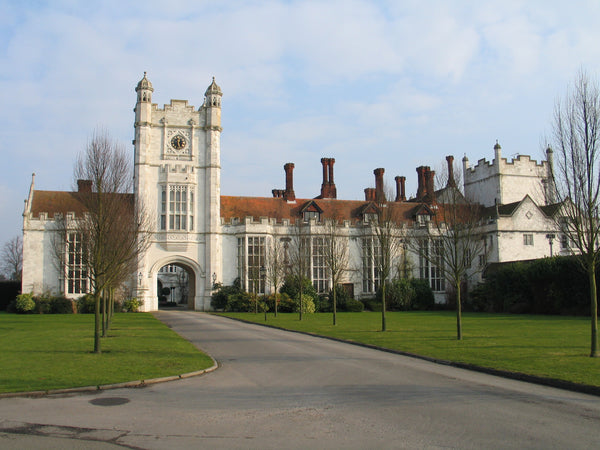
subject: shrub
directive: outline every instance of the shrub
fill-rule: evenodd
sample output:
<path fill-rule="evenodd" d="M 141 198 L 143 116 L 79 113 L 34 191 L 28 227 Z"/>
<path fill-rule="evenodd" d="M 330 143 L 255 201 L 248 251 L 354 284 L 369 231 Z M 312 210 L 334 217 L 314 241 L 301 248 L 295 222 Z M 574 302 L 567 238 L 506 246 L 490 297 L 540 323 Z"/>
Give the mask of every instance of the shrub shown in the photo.
<path fill-rule="evenodd" d="M 363 303 L 365 311 L 366 310 L 376 312 L 381 312 L 382 308 L 382 304 L 374 297 L 366 297 L 361 299 L 362 304 Z"/>
<path fill-rule="evenodd" d="M 126 312 L 138 312 L 143 303 L 142 301 L 137 299 L 138 298 L 131 298 L 123 301 L 123 311 Z"/>
<path fill-rule="evenodd" d="M 315 312 L 315 305 L 313 299 L 310 295 L 304 295 L 303 293 L 302 298 L 302 312 L 304 313 L 308 313 L 310 314 Z M 297 300 L 296 303 L 294 312 L 299 312 L 300 308 L 299 302 Z"/>
<path fill-rule="evenodd" d="M 227 312 L 253 312 L 255 309 L 255 303 L 252 295 L 246 292 L 240 292 L 235 294 L 231 294 L 227 297 L 227 301 L 226 305 L 224 309 Z M 260 311 L 260 307 L 256 309 Z"/>
<path fill-rule="evenodd" d="M 234 281 L 234 284 L 231 286 L 224 286 L 220 283 L 216 283 L 213 287 L 216 291 L 212 294 L 211 299 L 211 305 L 214 310 L 225 310 L 227 306 L 229 295 L 236 295 L 242 292 L 239 278 Z"/>
<path fill-rule="evenodd" d="M 51 314 L 51 298 L 44 296 L 37 296 L 32 298 L 35 303 L 35 307 L 33 312 L 37 314 Z"/>
<path fill-rule="evenodd" d="M 412 309 L 415 296 L 415 292 L 410 280 L 404 278 L 400 279 L 396 279 L 386 283 L 386 310 L 393 311 L 403 311 Z M 378 289 L 376 297 L 379 303 L 382 303 L 382 289 Z"/>
<path fill-rule="evenodd" d="M 414 297 L 412 303 L 412 308 L 415 310 L 430 310 L 434 309 L 435 305 L 435 298 L 432 290 L 428 281 L 423 279 L 411 278 L 409 281 L 414 293 Z"/>
<path fill-rule="evenodd" d="M 33 297 L 31 293 L 27 293 L 25 294 L 21 294 L 16 297 L 15 306 L 16 312 L 22 314 L 29 313 L 33 311 L 35 307 L 35 303 Z"/>
<path fill-rule="evenodd" d="M 282 293 L 279 300 L 278 311 L 283 312 L 293 312 L 297 310 L 296 301 L 289 297 L 289 295 L 285 293 Z"/>
<path fill-rule="evenodd" d="M 346 303 L 345 307 L 345 311 L 352 312 L 360 312 L 364 311 L 365 306 L 364 305 L 361 301 L 353 299 L 354 298 L 349 298 Z"/>
<path fill-rule="evenodd" d="M 50 314 L 71 314 L 76 312 L 76 308 L 74 304 L 71 300 L 66 298 L 63 296 L 50 297 Z"/>
<path fill-rule="evenodd" d="M 294 299 L 297 298 L 300 290 L 300 283 L 298 277 L 293 275 L 286 276 L 283 284 L 280 290 L 281 293 L 286 293 L 289 297 Z M 302 276 L 302 287 L 303 295 L 309 296 L 314 303 L 318 296 L 318 295 L 310 279 Z"/>
<path fill-rule="evenodd" d="M 77 309 L 79 313 L 86 314 L 95 313 L 95 303 L 94 298 L 92 294 L 85 294 L 76 301 Z"/>

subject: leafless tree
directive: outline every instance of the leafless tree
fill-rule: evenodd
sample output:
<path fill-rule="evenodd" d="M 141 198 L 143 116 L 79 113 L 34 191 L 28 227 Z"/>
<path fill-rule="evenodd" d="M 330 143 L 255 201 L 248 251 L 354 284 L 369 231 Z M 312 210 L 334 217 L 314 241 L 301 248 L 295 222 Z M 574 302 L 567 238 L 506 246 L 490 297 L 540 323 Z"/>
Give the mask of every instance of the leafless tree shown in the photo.
<path fill-rule="evenodd" d="M 460 180 L 456 180 L 453 174 L 459 171 L 453 170 L 450 174 L 443 174 L 436 179 L 436 184 L 441 188 L 438 192 L 437 204 L 431 205 L 434 214 L 429 222 L 421 226 L 415 226 L 411 231 L 407 240 L 409 248 L 430 266 L 441 272 L 445 280 L 451 284 L 456 292 L 456 309 L 457 339 L 462 340 L 462 315 L 461 292 L 462 282 L 466 280 L 467 276 L 476 273 L 479 269 L 472 264 L 473 259 L 485 252 L 486 248 L 481 231 L 481 206 L 468 201 L 459 189 Z"/>
<path fill-rule="evenodd" d="M 274 314 L 277 318 L 278 310 L 278 292 L 283 282 L 286 273 L 285 254 L 284 242 L 281 236 L 275 234 L 267 241 L 266 274 L 267 278 L 274 291 Z"/>
<path fill-rule="evenodd" d="M 22 240 L 21 236 L 16 236 L 5 242 L 2 248 L 2 269 L 8 280 L 18 281 L 22 280 L 21 279 L 23 258 L 22 260 Z"/>
<path fill-rule="evenodd" d="M 556 154 L 556 166 L 553 175 L 557 198 L 562 204 L 561 213 L 556 215 L 557 224 L 576 248 L 581 263 L 588 276 L 591 308 L 591 357 L 598 357 L 597 301 L 596 297 L 597 289 L 595 273 L 598 262 L 600 239 L 600 224 L 598 213 L 600 202 L 600 92 L 597 81 L 581 70 L 563 98 L 556 103 L 552 125 L 551 147 Z"/>
<path fill-rule="evenodd" d="M 382 190 L 382 195 L 377 199 L 376 203 L 375 212 L 369 215 L 368 225 L 365 229 L 365 235 L 363 239 L 370 240 L 369 244 L 365 246 L 368 255 L 372 260 L 379 277 L 382 294 L 382 331 L 386 331 L 386 282 L 392 278 L 395 267 L 397 267 L 397 261 L 402 249 L 402 231 L 400 225 L 402 221 L 397 208 L 396 209 L 394 203 L 387 200 L 393 195 Z"/>
<path fill-rule="evenodd" d="M 348 237 L 347 233 L 343 233 L 343 229 L 337 221 L 332 219 L 327 221 L 324 225 L 324 232 L 323 236 L 324 242 L 324 250 L 325 264 L 329 272 L 329 275 L 332 282 L 332 295 L 333 325 L 337 325 L 337 294 L 336 289 L 349 265 L 349 258 Z"/>
<path fill-rule="evenodd" d="M 298 282 L 299 288 L 299 320 L 303 320 L 303 280 L 308 276 L 310 267 L 310 224 L 306 223 L 300 216 L 290 228 L 290 236 L 291 240 L 289 245 L 290 273 Z"/>
<path fill-rule="evenodd" d="M 83 245 L 83 260 L 88 272 L 95 303 L 94 353 L 100 353 L 100 331 L 101 327 L 100 304 L 103 295 L 116 286 L 133 273 L 139 258 L 149 245 L 149 218 L 139 200 L 130 193 L 132 189 L 132 173 L 130 161 L 123 147 L 112 140 L 106 132 L 96 132 L 91 138 L 85 151 L 79 156 L 74 170 L 75 180 L 91 180 L 91 189 L 80 190 L 77 194 L 86 211 L 83 216 L 74 222 L 75 231 L 80 235 Z"/>

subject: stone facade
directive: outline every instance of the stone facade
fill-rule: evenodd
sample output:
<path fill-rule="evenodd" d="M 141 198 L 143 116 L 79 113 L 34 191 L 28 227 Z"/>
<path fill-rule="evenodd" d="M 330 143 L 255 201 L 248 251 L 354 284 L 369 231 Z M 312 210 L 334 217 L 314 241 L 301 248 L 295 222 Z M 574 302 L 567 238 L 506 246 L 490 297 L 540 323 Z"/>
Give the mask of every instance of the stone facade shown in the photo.
<path fill-rule="evenodd" d="M 373 263 L 373 249 L 369 250 L 369 219 L 384 198 L 383 168 L 374 169 L 374 188 L 365 188 L 365 200 L 338 200 L 334 178 L 334 158 L 321 158 L 323 182 L 314 198 L 297 198 L 294 188 L 294 163 L 284 164 L 285 189 L 273 189 L 271 197 L 220 196 L 221 90 L 214 79 L 207 89 L 203 103 L 197 109 L 184 100 L 174 100 L 160 108 L 152 102 L 153 87 L 145 74 L 136 87 L 134 154 L 135 201 L 143 203 L 152 216 L 152 241 L 130 282 L 132 294 L 143 300 L 143 310 L 157 310 L 160 286 L 178 289 L 174 275 L 185 269 L 188 279 L 184 298 L 182 289 L 173 292 L 179 299 L 186 298 L 190 309 L 208 311 L 214 283 L 232 284 L 238 277 L 245 289 L 268 293 L 273 291 L 266 281 L 257 282 L 254 272 L 265 263 L 265 248 L 275 239 L 292 236 L 300 223 L 309 240 L 310 256 L 309 273 L 317 290 L 325 292 L 331 287 L 319 251 L 327 222 L 333 220 L 348 243 L 350 262 L 342 282 L 358 298 L 373 295 L 379 281 Z M 538 163 L 523 155 L 511 161 L 501 157 L 501 148 L 497 143 L 493 162 L 481 160 L 472 168 L 465 156 L 463 160 L 464 197 L 483 206 L 481 230 L 485 243 L 485 254 L 474 256 L 474 273 L 490 262 L 500 262 L 549 256 L 551 247 L 547 235 L 555 234 L 554 254 L 559 254 L 560 237 L 555 230 L 549 183 L 552 167 L 552 152 L 547 152 L 548 160 Z M 24 212 L 24 249 L 23 292 L 62 292 L 73 298 L 78 297 L 85 286 L 84 271 L 78 270 L 75 257 L 65 274 L 57 268 L 55 237 L 58 217 L 76 221 L 85 212 L 77 201 L 77 193 L 35 190 L 33 179 Z M 435 173 L 426 166 L 418 167 L 417 198 L 406 200 L 404 176 L 395 177 L 397 195 L 386 204 L 404 235 L 410 230 L 425 227 L 449 197 L 449 189 L 455 189 L 453 157 L 448 156 L 448 183 L 444 189 L 434 191 Z M 445 301 L 445 283 L 433 269 L 424 270 L 417 255 L 403 247 L 395 257 L 410 267 L 413 275 L 428 278 L 438 301 Z M 77 240 L 67 234 L 64 249 L 77 250 Z M 164 267 L 177 267 L 171 275 Z"/>

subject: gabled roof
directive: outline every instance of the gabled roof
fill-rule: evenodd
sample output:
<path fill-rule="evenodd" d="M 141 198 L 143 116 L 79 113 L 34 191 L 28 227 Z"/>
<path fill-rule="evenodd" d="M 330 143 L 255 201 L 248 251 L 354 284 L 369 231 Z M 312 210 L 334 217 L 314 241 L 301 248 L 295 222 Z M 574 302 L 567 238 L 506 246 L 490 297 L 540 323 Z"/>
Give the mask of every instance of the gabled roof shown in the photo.
<path fill-rule="evenodd" d="M 250 197 L 243 197 L 221 196 L 221 217 L 227 222 L 234 218 L 242 220 L 246 217 L 252 217 L 255 221 L 262 217 L 274 218 L 278 221 L 288 219 L 292 223 L 303 214 L 304 208 L 312 204 L 317 205 L 321 210 L 322 219 L 333 219 L 341 222 L 347 220 L 353 223 L 363 220 L 363 214 L 371 208 L 371 202 L 356 200 L 322 199 L 317 200 L 311 199 L 298 199 L 293 203 L 289 203 L 282 198 Z M 415 204 L 406 202 L 390 202 L 386 205 L 391 208 L 396 219 L 400 223 L 406 223 L 414 221 L 412 212 L 415 208 Z"/>
<path fill-rule="evenodd" d="M 307 211 L 314 211 L 319 213 L 323 213 L 323 210 L 319 206 L 314 200 L 310 200 L 304 204 L 300 209 L 300 213 L 303 213 Z"/>
<path fill-rule="evenodd" d="M 507 204 L 497 205 L 484 208 L 482 214 L 483 217 L 497 218 L 503 216 L 508 217 L 513 215 L 519 208 L 522 204 L 529 202 L 533 204 L 546 216 L 550 218 L 553 217 L 560 209 L 563 203 L 557 203 L 549 205 L 545 205 L 541 206 L 537 205 L 529 195 L 527 195 L 520 201 L 514 202 Z"/>
<path fill-rule="evenodd" d="M 64 215 L 67 213 L 74 213 L 76 217 L 81 216 L 87 210 L 81 200 L 81 192 L 53 191 L 44 191 L 34 190 L 31 208 L 31 218 L 39 217 L 40 213 L 47 213 L 49 218 L 55 217 L 57 213 Z M 128 193 L 126 194 L 116 194 L 123 196 L 133 202 L 133 194 Z"/>

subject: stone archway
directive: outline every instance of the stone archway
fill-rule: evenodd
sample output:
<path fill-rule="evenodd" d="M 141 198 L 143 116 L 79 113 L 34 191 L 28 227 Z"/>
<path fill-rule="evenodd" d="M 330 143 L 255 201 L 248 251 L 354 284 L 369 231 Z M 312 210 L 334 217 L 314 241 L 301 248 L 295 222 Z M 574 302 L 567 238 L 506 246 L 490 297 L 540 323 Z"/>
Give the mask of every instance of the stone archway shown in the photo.
<path fill-rule="evenodd" d="M 197 309 L 198 302 L 197 298 L 201 290 L 197 289 L 201 285 L 203 272 L 196 262 L 184 257 L 178 256 L 165 258 L 154 263 L 151 268 L 150 272 L 151 280 L 150 284 L 151 288 L 149 295 L 154 306 L 153 310 L 157 310 L 159 306 L 159 296 L 162 295 L 158 292 L 159 280 L 159 275 L 161 268 L 174 266 L 181 269 L 187 273 L 186 288 L 185 296 L 188 309 L 193 310 Z M 165 280 L 160 280 L 162 285 L 166 287 L 173 287 L 175 282 L 165 283 Z M 176 288 L 177 303 L 179 303 L 181 291 L 177 291 L 177 285 Z"/>

